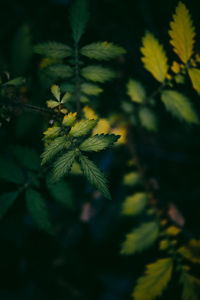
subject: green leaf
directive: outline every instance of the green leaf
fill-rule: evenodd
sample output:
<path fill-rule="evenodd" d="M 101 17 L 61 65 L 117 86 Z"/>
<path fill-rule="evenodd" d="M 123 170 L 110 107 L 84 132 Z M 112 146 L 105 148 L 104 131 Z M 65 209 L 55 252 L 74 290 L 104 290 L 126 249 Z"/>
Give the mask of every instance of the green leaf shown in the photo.
<path fill-rule="evenodd" d="M 88 4 L 87 0 L 74 0 L 70 11 L 70 26 L 71 24 L 73 38 L 76 44 L 78 44 L 85 30 L 89 17 Z"/>
<path fill-rule="evenodd" d="M 184 271 L 183 270 L 180 279 L 180 283 L 183 285 L 182 300 L 198 300 L 199 298 L 197 292 L 197 286 L 200 286 L 200 280 L 196 278 L 188 273 Z"/>
<path fill-rule="evenodd" d="M 63 64 L 53 64 L 47 67 L 42 71 L 45 76 L 47 76 L 52 79 L 56 80 L 61 79 L 65 79 L 69 78 L 73 75 L 73 71 L 71 67 Z"/>
<path fill-rule="evenodd" d="M 173 115 L 181 120 L 183 120 L 189 123 L 193 123 L 197 124 L 199 123 L 197 114 L 196 113 L 192 105 L 187 97 L 180 93 L 176 91 L 172 90 L 164 90 L 162 93 L 161 98 L 167 110 Z"/>
<path fill-rule="evenodd" d="M 196 90 L 199 95 L 200 93 L 200 70 L 196 68 L 189 68 L 188 71 L 189 76 L 191 80 L 193 88 L 195 89 L 193 90 Z"/>
<path fill-rule="evenodd" d="M 37 170 L 40 168 L 40 158 L 36 151 L 34 149 L 27 147 L 18 145 L 14 147 L 13 148 L 13 152 L 16 158 L 21 165 L 26 168 L 32 170 L 36 171 Z"/>
<path fill-rule="evenodd" d="M 104 176 L 104 175 L 95 164 L 91 161 L 85 156 L 81 154 L 79 156 L 80 165 L 84 175 L 93 186 L 103 194 L 106 198 L 111 199 L 111 196 L 106 184 L 107 183 L 107 179 Z"/>
<path fill-rule="evenodd" d="M 53 41 L 49 41 L 44 43 L 38 44 L 34 47 L 34 52 L 41 55 L 51 58 L 62 59 L 72 55 L 72 49 L 68 46 L 64 44 Z"/>
<path fill-rule="evenodd" d="M 146 129 L 150 131 L 157 131 L 157 120 L 156 115 L 153 110 L 150 109 L 146 107 L 140 107 L 139 110 L 139 119 L 141 123 L 142 126 Z"/>
<path fill-rule="evenodd" d="M 113 71 L 107 68 L 100 66 L 96 65 L 92 65 L 87 67 L 86 67 L 82 69 L 81 74 L 82 76 L 88 80 L 95 81 L 93 82 L 98 82 L 102 83 L 106 81 L 112 80 L 116 75 Z"/>
<path fill-rule="evenodd" d="M 135 186 L 141 183 L 141 178 L 139 174 L 137 173 L 139 172 L 129 172 L 131 173 L 127 173 L 124 177 L 123 180 L 123 184 L 129 186 Z"/>
<path fill-rule="evenodd" d="M 123 215 L 127 215 L 132 216 L 140 214 L 144 209 L 146 205 L 148 200 L 148 196 L 144 193 L 139 192 L 126 198 L 125 201 L 122 206 L 122 213 Z"/>
<path fill-rule="evenodd" d="M 98 42 L 94 43 L 84 46 L 80 51 L 81 54 L 88 57 L 92 59 L 101 60 L 108 60 L 113 59 L 121 55 L 126 53 L 125 49 L 123 49 L 123 48 L 113 44 L 114 43 L 102 42 Z"/>
<path fill-rule="evenodd" d="M 11 52 L 11 57 L 13 70 L 14 74 L 18 74 L 22 75 L 26 72 L 30 62 L 33 52 L 31 38 L 30 30 L 29 26 L 25 25 L 22 25 L 17 31 L 12 43 Z"/>
<path fill-rule="evenodd" d="M 14 204 L 14 202 L 17 198 L 19 194 L 18 192 L 8 192 L 10 193 L 5 193 L 0 196 L 0 220 L 2 219 L 7 212 L 10 207 Z"/>
<path fill-rule="evenodd" d="M 52 184 L 48 182 L 47 183 L 48 188 L 51 194 L 55 200 L 65 206 L 70 209 L 74 209 L 74 201 L 71 189 L 67 183 L 63 181 L 61 181 L 55 184 Z"/>
<path fill-rule="evenodd" d="M 72 150 L 68 152 L 59 157 L 55 162 L 53 166 L 53 169 L 52 182 L 55 182 L 61 179 L 61 178 L 69 173 L 71 169 L 73 163 L 74 163 L 76 155 L 76 151 Z"/>
<path fill-rule="evenodd" d="M 117 140 L 118 140 L 119 136 L 112 134 L 108 135 L 100 134 L 102 135 L 97 135 L 90 137 L 83 142 L 80 146 L 80 150 L 83 151 L 95 151 L 97 152 L 105 149 L 112 146 Z"/>
<path fill-rule="evenodd" d="M 127 88 L 127 93 L 133 102 L 142 103 L 143 103 L 146 97 L 146 92 L 142 84 L 138 81 L 131 79 L 128 81 Z"/>
<path fill-rule="evenodd" d="M 15 78 L 11 80 L 10 80 L 3 84 L 3 86 L 13 85 L 14 86 L 18 86 L 23 85 L 26 81 L 24 77 L 19 77 Z"/>
<path fill-rule="evenodd" d="M 60 101 L 60 89 L 58 85 L 52 85 L 51 90 L 52 93 L 55 98 L 59 101 Z"/>
<path fill-rule="evenodd" d="M 78 137 L 83 136 L 89 134 L 89 131 L 90 133 L 92 129 L 96 126 L 97 122 L 97 120 L 92 119 L 90 120 L 82 120 L 76 123 L 71 129 L 69 133 L 71 136 Z"/>
<path fill-rule="evenodd" d="M 0 179 L 17 184 L 21 184 L 24 183 L 24 177 L 22 171 L 14 161 L 5 159 L 6 158 L 0 158 Z"/>
<path fill-rule="evenodd" d="M 131 232 L 132 233 L 127 234 L 126 239 L 122 245 L 121 254 L 126 255 L 130 255 L 134 254 L 138 252 L 141 252 L 153 245 L 158 236 L 159 228 L 158 223 L 155 221 L 150 221 L 152 222 L 147 222 L 142 224 L 137 228 Z"/>
<path fill-rule="evenodd" d="M 94 95 L 94 96 L 98 95 L 103 92 L 103 89 L 101 88 L 97 85 L 96 85 L 89 83 L 85 83 L 81 84 L 81 90 L 84 94 L 89 95 Z"/>
<path fill-rule="evenodd" d="M 54 100 L 48 100 L 46 103 L 48 108 L 51 108 L 52 109 L 60 105 L 60 103 Z"/>
<path fill-rule="evenodd" d="M 66 149 L 72 144 L 68 141 L 66 136 L 61 136 L 63 137 L 59 137 L 54 140 L 48 145 L 47 146 L 41 156 L 42 160 L 41 165 L 43 165 L 49 161 L 61 151 L 64 149 Z"/>
<path fill-rule="evenodd" d="M 30 214 L 33 221 L 39 229 L 46 232 L 50 234 L 52 233 L 52 225 L 50 221 L 48 211 L 45 200 L 43 199 L 42 195 L 33 189 L 28 189 L 26 192 L 26 202 L 28 211 Z"/>
<path fill-rule="evenodd" d="M 133 295 L 134 300 L 153 300 L 162 295 L 163 292 L 167 286 L 172 276 L 173 262 L 171 258 L 162 258 L 153 263 L 146 266 L 146 270 L 145 275 L 139 278 L 137 282 L 137 284 L 134 290 Z"/>

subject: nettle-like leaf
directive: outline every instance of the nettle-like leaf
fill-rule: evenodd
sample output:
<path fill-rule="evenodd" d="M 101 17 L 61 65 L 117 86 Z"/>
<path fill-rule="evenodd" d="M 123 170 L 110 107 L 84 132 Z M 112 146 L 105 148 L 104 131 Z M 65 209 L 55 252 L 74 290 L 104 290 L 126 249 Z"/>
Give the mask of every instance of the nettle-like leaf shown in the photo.
<path fill-rule="evenodd" d="M 139 118 L 140 121 L 142 126 L 146 129 L 150 131 L 156 131 L 157 129 L 157 120 L 156 115 L 152 109 L 145 107 L 140 107 L 139 110 L 138 114 Z"/>
<path fill-rule="evenodd" d="M 141 252 L 146 249 L 153 245 L 158 236 L 159 229 L 158 222 L 156 221 L 150 221 L 152 222 L 147 222 L 142 224 L 137 228 L 132 231 L 131 233 L 127 234 L 126 238 L 122 245 L 121 254 L 126 255 L 132 255 L 138 252 Z"/>
<path fill-rule="evenodd" d="M 57 182 L 59 183 L 53 184 L 51 182 L 47 181 L 47 186 L 51 194 L 56 201 L 63 205 L 67 208 L 72 209 L 74 208 L 74 202 L 73 195 L 71 189 L 67 183 L 68 182 L 62 181 Z"/>
<path fill-rule="evenodd" d="M 85 83 L 81 84 L 81 90 L 84 94 L 89 95 L 94 95 L 94 96 L 98 95 L 103 92 L 103 89 L 97 85 L 89 83 Z"/>
<path fill-rule="evenodd" d="M 2 219 L 7 212 L 9 208 L 13 205 L 19 194 L 18 192 L 8 192 L 10 193 L 5 193 L 0 196 L 0 220 Z"/>
<path fill-rule="evenodd" d="M 183 270 L 180 278 L 180 282 L 183 287 L 182 298 L 182 300 L 198 300 L 199 298 L 197 292 L 197 286 L 199 289 L 200 285 L 200 280 L 191 275 L 187 272 L 184 270 Z"/>
<path fill-rule="evenodd" d="M 75 43 L 78 44 L 85 30 L 89 17 L 88 5 L 88 1 L 86 0 L 74 0 L 71 7 L 70 14 L 70 24 L 72 29 L 72 33 Z"/>
<path fill-rule="evenodd" d="M 192 239 L 191 239 L 188 244 L 188 245 L 181 246 L 178 250 L 178 251 L 181 255 L 182 256 L 186 259 L 194 263 L 200 263 L 200 240 Z"/>
<path fill-rule="evenodd" d="M 176 91 L 172 90 L 164 90 L 161 95 L 162 102 L 163 102 L 167 110 L 173 115 L 181 120 L 183 120 L 189 123 L 199 124 L 197 123 L 199 123 L 197 114 L 196 113 L 193 107 L 188 98 L 184 95 Z"/>
<path fill-rule="evenodd" d="M 47 206 L 45 201 L 40 193 L 33 189 L 29 188 L 26 192 L 26 202 L 28 211 L 33 221 L 39 229 L 46 232 L 50 234 L 52 233 L 52 224 L 51 224 L 48 212 Z"/>
<path fill-rule="evenodd" d="M 84 46 L 80 51 L 81 54 L 88 57 L 92 59 L 101 60 L 108 60 L 113 59 L 121 55 L 126 53 L 126 51 L 121 47 L 108 42 L 97 42 L 95 43 L 94 43 Z"/>
<path fill-rule="evenodd" d="M 76 151 L 74 150 L 72 150 L 60 156 L 55 162 L 53 166 L 52 182 L 54 182 L 59 181 L 62 177 L 66 175 L 70 172 L 72 165 L 75 161 L 76 155 Z"/>
<path fill-rule="evenodd" d="M 72 49 L 68 46 L 64 44 L 57 42 L 53 41 L 49 41 L 44 43 L 38 44 L 34 47 L 34 52 L 43 56 L 51 58 L 62 59 L 71 56 L 72 52 Z"/>
<path fill-rule="evenodd" d="M 148 198 L 147 194 L 140 192 L 137 193 L 126 198 L 122 206 L 122 213 L 123 215 L 132 216 L 140 214 L 144 209 L 146 206 L 148 199 Z"/>
<path fill-rule="evenodd" d="M 191 80 L 193 88 L 195 89 L 193 90 L 196 90 L 199 95 L 200 93 L 200 70 L 196 68 L 189 68 L 188 71 L 189 76 Z"/>
<path fill-rule="evenodd" d="M 0 179 L 17 184 L 21 184 L 25 182 L 24 181 L 25 179 L 22 171 L 16 163 L 12 160 L 8 160 L 4 158 L 1 158 L 0 161 Z"/>
<path fill-rule="evenodd" d="M 111 80 L 116 77 L 116 73 L 108 68 L 103 67 L 98 65 L 92 65 L 90 66 L 84 67 L 81 71 L 81 75 L 88 80 L 92 80 L 91 81 L 103 83 L 103 82 Z"/>
<path fill-rule="evenodd" d="M 164 82 L 165 79 L 168 71 L 167 57 L 164 50 L 162 45 L 159 42 L 154 36 L 151 32 L 147 32 L 143 38 L 142 40 L 142 44 L 141 53 L 143 54 L 142 61 L 144 63 L 144 67 L 154 76 L 154 78 L 160 82 Z"/>
<path fill-rule="evenodd" d="M 180 2 L 179 2 L 178 6 L 177 6 L 175 15 L 173 15 L 173 20 L 170 24 L 170 29 L 169 34 L 171 38 L 170 42 L 174 48 L 174 51 L 179 57 L 183 63 L 187 63 L 188 61 L 191 57 L 193 53 L 194 40 L 195 34 L 195 29 L 193 26 L 193 22 L 192 22 L 190 14 L 184 3 Z"/>
<path fill-rule="evenodd" d="M 81 154 L 80 153 L 79 158 L 81 169 L 84 175 L 93 186 L 103 194 L 106 198 L 111 199 L 111 196 L 106 184 L 107 184 L 107 180 L 104 175 L 95 164 L 91 161 L 85 156 Z"/>
<path fill-rule="evenodd" d="M 45 150 L 42 154 L 41 156 L 42 160 L 41 165 L 43 165 L 49 161 L 60 152 L 63 150 L 68 148 L 71 144 L 71 142 L 67 141 L 67 137 L 65 136 L 61 136 L 63 137 L 59 137 L 54 140 L 48 145 L 46 146 Z"/>
<path fill-rule="evenodd" d="M 162 295 L 163 292 L 167 286 L 172 276 L 173 262 L 171 258 L 162 258 L 153 263 L 146 266 L 146 268 L 145 275 L 139 278 L 137 282 L 136 286 L 134 290 L 133 295 L 134 300 L 153 300 L 157 298 Z"/>
<path fill-rule="evenodd" d="M 91 151 L 95 151 L 97 152 L 105 149 L 112 146 L 117 140 L 118 140 L 119 136 L 113 134 L 107 135 L 102 134 L 100 135 L 95 135 L 87 139 L 80 145 L 79 149 L 82 151 L 86 151 L 90 152 Z"/>
<path fill-rule="evenodd" d="M 86 135 L 90 133 L 92 129 L 96 126 L 97 122 L 97 120 L 92 120 L 93 119 L 89 120 L 82 120 L 76 123 L 71 129 L 69 133 L 69 135 L 73 136 L 74 137 L 78 137 Z"/>
<path fill-rule="evenodd" d="M 44 75 L 49 77 L 50 78 L 56 80 L 70 78 L 73 74 L 73 70 L 70 66 L 62 64 L 53 64 L 48 66 L 42 71 Z"/>
<path fill-rule="evenodd" d="M 146 92 L 143 86 L 140 82 L 136 80 L 131 79 L 128 81 L 127 88 L 127 93 L 133 102 L 142 103 L 145 101 L 146 96 Z"/>

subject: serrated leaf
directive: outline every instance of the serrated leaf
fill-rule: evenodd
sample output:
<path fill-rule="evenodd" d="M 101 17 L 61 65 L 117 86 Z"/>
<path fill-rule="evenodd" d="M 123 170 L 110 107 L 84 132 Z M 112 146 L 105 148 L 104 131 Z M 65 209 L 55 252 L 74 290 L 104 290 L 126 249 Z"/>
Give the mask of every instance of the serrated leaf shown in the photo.
<path fill-rule="evenodd" d="M 76 123 L 71 129 L 69 133 L 69 135 L 76 137 L 78 137 L 86 135 L 90 133 L 92 129 L 96 126 L 97 122 L 97 120 L 90 119 L 92 120 L 82 120 Z"/>
<path fill-rule="evenodd" d="M 82 170 L 84 175 L 93 186 L 102 193 L 103 196 L 109 199 L 111 199 L 111 196 L 109 191 L 107 187 L 107 180 L 104 175 L 95 164 L 91 161 L 85 156 L 81 154 L 79 156 L 80 166 L 81 164 L 81 170 Z"/>
<path fill-rule="evenodd" d="M 127 88 L 127 93 L 133 102 L 142 103 L 143 103 L 146 97 L 146 92 L 143 86 L 140 82 L 136 80 L 131 79 L 128 81 Z"/>
<path fill-rule="evenodd" d="M 148 196 L 144 193 L 139 192 L 126 198 L 122 206 L 122 213 L 123 215 L 132 216 L 140 214 L 144 209 L 146 205 L 148 200 Z"/>
<path fill-rule="evenodd" d="M 131 233 L 127 234 L 126 238 L 123 244 L 122 245 L 121 254 L 126 255 L 130 255 L 134 254 L 138 252 L 141 252 L 153 245 L 158 236 L 159 228 L 158 223 L 155 221 L 150 221 L 152 222 L 147 222 L 142 224 L 137 228 L 132 231 Z"/>
<path fill-rule="evenodd" d="M 5 193 L 0 196 L 0 220 L 2 219 L 7 212 L 8 210 L 14 203 L 19 194 L 18 192 L 8 192 L 10 193 Z"/>
<path fill-rule="evenodd" d="M 95 151 L 97 152 L 105 149 L 112 146 L 117 140 L 120 137 L 118 136 L 113 134 L 107 135 L 101 134 L 103 135 L 95 135 L 91 137 L 90 137 L 83 142 L 79 147 L 81 151 L 86 151 L 90 152 L 91 151 Z"/>
<path fill-rule="evenodd" d="M 8 160 L 4 158 L 1 158 L 0 161 L 0 179 L 17 184 L 21 184 L 25 182 L 24 181 L 25 179 L 22 171 L 16 163 L 10 159 Z"/>
<path fill-rule="evenodd" d="M 92 59 L 101 60 L 108 60 L 113 59 L 121 55 L 126 53 L 125 49 L 123 49 L 123 48 L 108 42 L 98 42 L 94 43 L 84 46 L 80 51 L 81 54 L 88 57 Z"/>
<path fill-rule="evenodd" d="M 96 65 L 92 65 L 86 67 L 81 70 L 81 75 L 88 80 L 92 80 L 91 81 L 103 83 L 103 82 L 111 80 L 116 77 L 116 73 L 111 70 L 107 68 L 100 66 Z"/>
<path fill-rule="evenodd" d="M 67 65 L 61 64 L 53 64 L 49 66 L 48 66 L 42 71 L 44 75 L 52 79 L 56 80 L 61 79 L 65 79 L 69 78 L 73 75 L 73 71 L 71 67 Z"/>
<path fill-rule="evenodd" d="M 141 184 L 141 177 L 138 172 L 129 172 L 131 173 L 127 173 L 124 177 L 123 180 L 123 184 L 128 186 L 132 186 L 132 187 L 137 185 L 140 184 Z"/>
<path fill-rule="evenodd" d="M 50 127 L 44 132 L 42 133 L 46 136 L 43 138 L 54 138 L 58 136 L 61 130 L 61 128 L 57 126 L 52 126 L 54 127 Z"/>
<path fill-rule="evenodd" d="M 72 150 L 60 156 L 55 162 L 53 166 L 52 182 L 55 182 L 59 180 L 64 176 L 68 174 L 70 171 L 73 163 L 74 163 L 76 155 L 76 151 L 74 150 Z"/>
<path fill-rule="evenodd" d="M 199 298 L 197 292 L 197 286 L 200 286 L 200 280 L 196 278 L 188 273 L 184 271 L 183 270 L 180 279 L 180 283 L 182 284 L 183 288 L 182 296 L 182 300 L 198 300 Z"/>
<path fill-rule="evenodd" d="M 34 52 L 38 54 L 42 55 L 46 57 L 60 59 L 66 58 L 72 54 L 72 49 L 68 46 L 64 44 L 53 41 L 49 41 L 44 43 L 38 44 L 34 47 Z"/>
<path fill-rule="evenodd" d="M 161 98 L 167 110 L 173 115 L 181 120 L 183 120 L 189 123 L 199 124 L 198 123 L 198 117 L 192 105 L 187 97 L 180 93 L 176 91 L 172 90 L 164 90 L 161 95 Z"/>
<path fill-rule="evenodd" d="M 18 160 L 21 165 L 28 169 L 36 171 L 36 170 L 40 169 L 40 158 L 36 151 L 34 149 L 27 147 L 18 145 L 18 146 L 13 147 L 13 152 L 17 160 Z"/>
<path fill-rule="evenodd" d="M 200 93 L 200 70 L 196 68 L 189 68 L 188 71 L 188 73 L 190 77 L 194 90 L 196 90 L 199 95 Z"/>
<path fill-rule="evenodd" d="M 63 125 L 67 127 L 71 127 L 75 122 L 77 119 L 77 114 L 76 112 L 74 113 L 71 112 L 69 113 L 68 114 L 64 116 L 62 123 Z"/>
<path fill-rule="evenodd" d="M 73 209 L 74 207 L 74 201 L 71 189 L 67 183 L 63 181 L 61 181 L 55 184 L 52 184 L 48 182 L 47 183 L 48 188 L 51 194 L 55 200 L 65 206 L 70 209 Z"/>
<path fill-rule="evenodd" d="M 97 85 L 89 83 L 85 83 L 81 84 L 81 90 L 84 94 L 89 95 L 94 95 L 94 96 L 98 95 L 103 92 L 103 89 Z"/>
<path fill-rule="evenodd" d="M 60 101 L 60 89 L 58 85 L 52 85 L 51 90 L 52 93 L 57 100 Z"/>
<path fill-rule="evenodd" d="M 42 160 L 41 165 L 43 165 L 49 161 L 61 151 L 64 149 L 67 149 L 71 144 L 71 142 L 67 141 L 67 137 L 65 136 L 61 136 L 63 137 L 59 137 L 54 140 L 48 145 L 47 146 L 41 156 Z"/>
<path fill-rule="evenodd" d="M 78 44 L 85 30 L 89 17 L 88 5 L 88 1 L 86 0 L 74 0 L 74 1 L 71 7 L 70 14 L 70 23 L 72 31 L 72 33 L 75 43 Z"/>
<path fill-rule="evenodd" d="M 22 25 L 17 31 L 12 43 L 11 51 L 11 55 L 13 71 L 15 74 L 19 74 L 21 75 L 25 73 L 26 72 L 30 62 L 33 52 L 32 46 L 31 35 L 29 26 L 25 25 Z"/>
<path fill-rule="evenodd" d="M 156 131 L 157 129 L 157 120 L 156 115 L 153 110 L 149 109 L 151 108 L 144 107 L 140 107 L 139 110 L 138 114 L 139 118 L 140 121 L 142 126 L 146 129 L 150 131 Z"/>
<path fill-rule="evenodd" d="M 195 239 L 191 239 L 188 244 L 189 245 L 185 245 L 179 248 L 178 251 L 184 258 L 194 263 L 200 263 L 200 241 Z"/>
<path fill-rule="evenodd" d="M 171 258 L 162 258 L 153 263 L 146 266 L 146 268 L 145 275 L 139 278 L 136 286 L 133 293 L 134 300 L 153 300 L 157 298 L 162 295 L 163 292 L 167 286 L 172 276 L 173 262 Z"/>
<path fill-rule="evenodd" d="M 154 36 L 154 35 L 149 32 L 147 32 L 143 38 L 142 40 L 142 44 L 141 53 L 143 54 L 142 61 L 144 63 L 144 67 L 154 76 L 154 78 L 160 82 L 164 82 L 165 79 L 168 71 L 167 57 L 164 50 L 162 45 L 159 42 Z"/>
<path fill-rule="evenodd" d="M 29 188 L 26 192 L 26 202 L 28 211 L 30 214 L 33 221 L 39 229 L 46 232 L 50 234 L 52 233 L 52 225 L 50 221 L 50 220 L 46 203 L 41 194 L 35 190 Z"/>
<path fill-rule="evenodd" d="M 176 12 L 173 16 L 173 20 L 170 24 L 170 29 L 169 34 L 171 38 L 170 42 L 174 48 L 173 49 L 175 53 L 179 56 L 183 63 L 187 63 L 188 61 L 191 57 L 193 53 L 194 40 L 195 34 L 195 28 L 193 27 L 193 23 L 189 12 L 184 3 L 180 2 L 179 1 L 177 8 L 176 7 Z"/>

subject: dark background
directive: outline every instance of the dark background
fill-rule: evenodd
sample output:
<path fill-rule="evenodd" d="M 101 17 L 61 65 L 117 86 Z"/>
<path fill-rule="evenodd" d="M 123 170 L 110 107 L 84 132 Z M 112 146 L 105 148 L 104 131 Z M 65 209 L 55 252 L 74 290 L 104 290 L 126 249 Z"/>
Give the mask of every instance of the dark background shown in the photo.
<path fill-rule="evenodd" d="M 12 209 L 0 224 L 0 300 L 35 299 L 42 300 L 87 299 L 112 300 L 130 299 L 135 279 L 144 271 L 144 265 L 156 257 L 156 247 L 136 257 L 123 257 L 119 255 L 120 247 L 125 235 L 136 224 L 134 219 L 125 219 L 120 216 L 120 206 L 124 199 L 125 192 L 120 182 L 126 168 L 127 157 L 131 157 L 128 150 L 122 147 L 98 156 L 101 167 L 110 172 L 111 183 L 112 203 L 102 199 L 92 200 L 92 207 L 96 212 L 89 222 L 80 221 L 82 205 L 90 201 L 83 179 L 69 179 L 71 184 L 78 187 L 75 192 L 76 210 L 71 213 L 58 208 L 54 212 L 54 220 L 58 228 L 58 234 L 55 239 L 39 232 L 32 225 L 27 215 L 22 202 Z M 169 23 L 178 1 L 141 0 L 137 1 L 127 0 L 90 0 L 91 18 L 82 44 L 96 41 L 111 41 L 121 45 L 127 50 L 127 55 L 115 63 L 120 78 L 106 86 L 99 106 L 102 116 L 114 111 L 119 112 L 121 108 L 121 101 L 126 98 L 125 84 L 130 76 L 142 80 L 150 93 L 158 86 L 154 79 L 144 70 L 140 58 L 141 39 L 147 29 L 155 34 L 164 45 L 170 59 L 175 59 L 175 55 L 172 53 L 168 33 Z M 159 195 L 162 202 L 173 202 L 183 214 L 188 230 L 198 236 L 200 232 L 199 210 L 200 192 L 199 180 L 200 158 L 200 149 L 199 128 L 186 125 L 175 120 L 164 111 L 162 105 L 158 104 L 157 111 L 160 126 L 158 134 L 152 134 L 142 131 L 137 136 L 137 148 L 139 156 L 148 169 L 149 174 L 158 181 L 160 187 Z M 17 29 L 24 24 L 28 24 L 31 29 L 33 43 L 54 40 L 72 44 L 71 34 L 68 22 L 70 0 L 15 1 L 8 0 L 0 2 L 0 44 L 1 66 L 12 74 L 11 54 L 11 44 Z M 18 144 L 31 146 L 41 153 L 43 148 L 41 128 L 44 124 L 42 117 L 21 112 L 18 117 L 14 116 L 10 124 L 4 124 L 0 136 L 3 147 Z M 36 68 L 38 64 L 38 57 L 33 57 L 32 64 L 25 75 L 32 78 L 33 87 L 30 91 L 30 103 L 45 106 L 46 97 L 38 85 Z M 198 52 L 200 42 L 199 1 L 188 1 L 187 6 L 191 11 L 198 34 L 196 48 Z M 192 100 L 197 110 L 200 109 L 199 98 L 187 81 L 183 90 Z M 174 282 L 161 299 L 180 299 L 179 288 Z"/>

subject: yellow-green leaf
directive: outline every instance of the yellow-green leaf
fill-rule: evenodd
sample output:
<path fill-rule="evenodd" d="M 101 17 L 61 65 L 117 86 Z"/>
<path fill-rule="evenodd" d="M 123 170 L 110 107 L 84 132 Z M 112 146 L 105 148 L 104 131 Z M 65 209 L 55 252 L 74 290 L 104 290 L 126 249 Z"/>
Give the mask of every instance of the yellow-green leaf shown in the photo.
<path fill-rule="evenodd" d="M 155 221 L 150 221 L 152 222 L 147 222 L 142 224 L 137 228 L 127 235 L 125 240 L 123 244 L 122 245 L 121 254 L 125 255 L 129 255 L 134 254 L 138 252 L 141 252 L 146 249 L 150 247 L 155 241 L 158 236 L 159 227 L 157 222 Z"/>
<path fill-rule="evenodd" d="M 200 70 L 196 68 L 189 68 L 188 71 L 193 87 L 197 92 L 199 95 L 200 93 Z"/>
<path fill-rule="evenodd" d="M 130 97 L 133 102 L 141 103 L 144 102 L 144 101 L 146 97 L 146 92 L 142 84 L 138 81 L 131 79 L 128 81 L 127 88 L 127 93 Z"/>
<path fill-rule="evenodd" d="M 193 27 L 193 23 L 189 12 L 184 3 L 180 2 L 179 1 L 177 8 L 176 7 L 176 12 L 173 16 L 173 20 L 170 24 L 170 27 L 169 34 L 171 38 L 170 42 L 174 48 L 173 49 L 174 51 L 179 57 L 183 63 L 187 63 L 187 62 L 191 57 L 193 53 L 194 40 L 195 34 L 195 28 Z"/>
<path fill-rule="evenodd" d="M 142 46 L 141 51 L 143 55 L 142 60 L 144 64 L 144 66 L 154 77 L 154 78 L 160 82 L 162 82 L 165 80 L 167 73 L 168 70 L 167 57 L 164 50 L 162 45 L 159 42 L 154 36 L 154 35 L 149 32 L 147 32 L 143 38 L 142 41 Z"/>
<path fill-rule="evenodd" d="M 125 175 L 123 179 L 123 184 L 127 186 L 133 186 L 137 185 L 141 183 L 141 178 L 138 172 L 132 172 L 125 174 Z"/>
<path fill-rule="evenodd" d="M 196 278 L 188 273 L 184 271 L 183 271 L 181 276 L 180 279 L 180 283 L 183 285 L 182 300 L 198 300 L 199 298 L 197 292 L 196 293 L 197 286 L 200 286 L 200 280 Z"/>
<path fill-rule="evenodd" d="M 148 196 L 144 193 L 139 192 L 126 198 L 122 206 L 122 213 L 123 215 L 127 215 L 131 216 L 139 214 L 143 211 L 146 205 L 148 200 Z"/>
<path fill-rule="evenodd" d="M 198 124 L 198 117 L 195 110 L 194 109 L 188 98 L 182 94 L 176 91 L 172 90 L 164 90 L 162 93 L 161 98 L 167 110 L 173 115 L 181 120 L 183 120 L 189 123 L 193 123 Z"/>
<path fill-rule="evenodd" d="M 167 286 L 171 278 L 172 274 L 173 263 L 171 258 L 162 258 L 151 264 L 147 265 L 147 268 L 144 276 L 143 276 L 138 279 L 137 284 L 134 290 L 133 295 L 134 300 L 153 300 L 160 296 L 163 292 L 164 290 Z"/>

